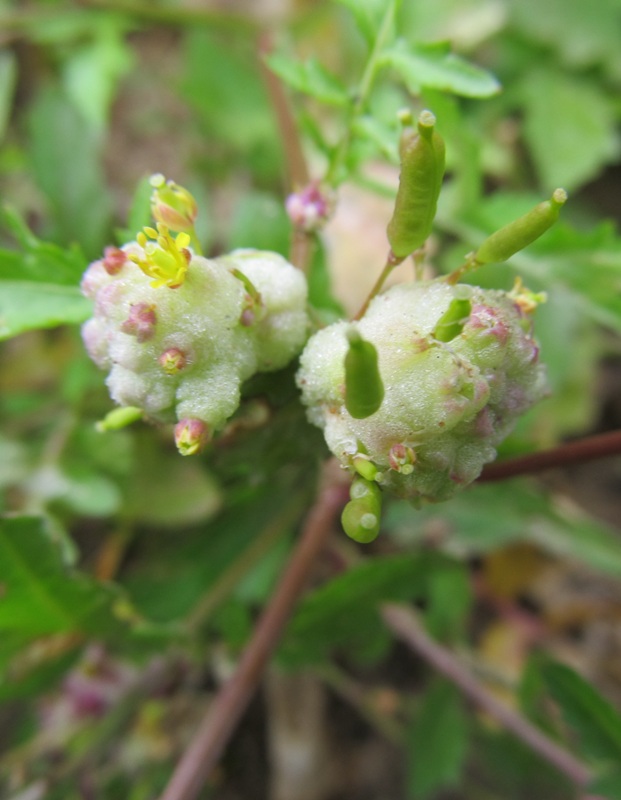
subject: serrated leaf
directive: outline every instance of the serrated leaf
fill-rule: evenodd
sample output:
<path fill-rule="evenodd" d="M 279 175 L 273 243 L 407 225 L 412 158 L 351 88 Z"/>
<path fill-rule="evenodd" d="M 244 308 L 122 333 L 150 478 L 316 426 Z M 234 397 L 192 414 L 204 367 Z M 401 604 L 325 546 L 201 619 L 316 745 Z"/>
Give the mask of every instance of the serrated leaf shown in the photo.
<path fill-rule="evenodd" d="M 80 292 L 79 288 L 39 282 L 1 281 L 0 286 L 0 341 L 30 330 L 54 327 L 63 324 L 78 324 L 85 321 L 92 312 L 92 304 Z"/>
<path fill-rule="evenodd" d="M 458 785 L 468 748 L 468 726 L 462 698 L 456 688 L 445 680 L 436 680 L 426 692 L 414 723 L 408 733 L 407 741 L 408 761 L 408 797 L 412 800 L 424 800 L 433 796 L 438 789 Z"/>
<path fill-rule="evenodd" d="M 575 671 L 563 664 L 550 662 L 542 665 L 541 672 L 551 694 L 559 704 L 568 723 L 578 734 L 583 751 L 595 758 L 618 764 L 621 760 L 621 716 L 599 692 Z"/>
<path fill-rule="evenodd" d="M 489 72 L 448 51 L 444 44 L 434 45 L 420 45 L 408 46 L 404 42 L 400 42 L 382 52 L 379 63 L 394 70 L 400 75 L 410 92 L 417 95 L 425 88 L 439 90 L 471 98 L 486 98 L 498 93 L 501 87 L 497 79 Z"/>
<path fill-rule="evenodd" d="M 541 183 L 545 190 L 551 191 L 560 186 L 572 190 L 597 176 L 604 166 L 618 155 L 620 148 L 615 109 L 598 81 L 568 75 L 564 72 L 542 68 L 529 72 L 522 85 L 521 93 L 525 118 L 524 131 Z"/>
<path fill-rule="evenodd" d="M 309 58 L 304 63 L 278 53 L 273 53 L 266 57 L 266 62 L 272 71 L 291 87 L 320 101 L 332 105 L 341 106 L 349 103 L 349 97 L 346 89 L 335 75 L 331 73 L 314 58 Z"/>
<path fill-rule="evenodd" d="M 3 634 L 17 632 L 20 637 L 33 637 L 62 632 L 74 632 L 95 636 L 123 628 L 111 609 L 119 597 L 113 590 L 78 572 L 66 567 L 62 560 L 61 549 L 48 534 L 40 517 L 14 517 L 0 520 L 0 583 L 2 587 L 0 598 L 0 630 Z"/>

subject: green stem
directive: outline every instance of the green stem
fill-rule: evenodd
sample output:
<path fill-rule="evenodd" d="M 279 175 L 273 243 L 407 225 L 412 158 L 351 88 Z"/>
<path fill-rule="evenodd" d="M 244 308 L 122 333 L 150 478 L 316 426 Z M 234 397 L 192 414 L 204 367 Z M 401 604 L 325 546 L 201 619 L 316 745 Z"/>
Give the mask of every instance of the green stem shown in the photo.
<path fill-rule="evenodd" d="M 371 301 L 381 290 L 385 282 L 392 271 L 395 267 L 402 263 L 405 258 L 397 258 L 390 250 L 390 252 L 385 265 L 381 273 L 363 304 L 357 313 L 353 318 L 353 320 L 360 320 L 366 312 Z"/>
<path fill-rule="evenodd" d="M 395 12 L 398 5 L 398 0 L 392 0 L 385 12 L 378 33 L 361 79 L 350 104 L 345 125 L 345 133 L 333 153 L 324 181 L 327 185 L 335 187 L 340 183 L 339 174 L 348 154 L 352 139 L 352 131 L 355 120 L 363 112 L 375 80 L 379 65 L 379 57 L 394 23 Z"/>

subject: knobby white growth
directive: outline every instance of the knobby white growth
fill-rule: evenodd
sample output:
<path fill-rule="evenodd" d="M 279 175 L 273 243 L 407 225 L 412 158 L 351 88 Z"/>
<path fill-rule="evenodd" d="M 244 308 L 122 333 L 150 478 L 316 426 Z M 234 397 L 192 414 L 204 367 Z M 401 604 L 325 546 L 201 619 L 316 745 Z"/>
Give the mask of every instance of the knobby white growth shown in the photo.
<path fill-rule="evenodd" d="M 255 373 L 281 369 L 301 351 L 309 332 L 306 305 L 307 290 L 304 276 L 278 254 L 244 249 L 212 261 L 189 251 L 186 240 L 173 240 L 161 224 L 157 231 L 146 229 L 153 242 L 144 236 L 120 249 L 108 248 L 103 259 L 90 265 L 82 281 L 83 292 L 95 302 L 93 317 L 83 326 L 83 338 L 89 354 L 98 366 L 110 372 L 107 381 L 111 396 L 119 405 L 138 407 L 153 421 L 185 423 L 176 431 L 181 453 L 197 453 L 213 432 L 221 428 L 239 405 L 241 384 Z M 201 428 L 201 436 L 190 436 Z"/>
<path fill-rule="evenodd" d="M 497 445 L 510 431 L 518 416 L 546 394 L 545 371 L 538 359 L 538 348 L 531 334 L 531 321 L 519 302 L 520 296 L 437 280 L 396 286 L 373 300 L 365 316 L 355 324 L 361 337 L 376 347 L 385 394 L 378 411 L 363 419 L 354 419 L 345 408 L 345 357 L 352 323 L 338 322 L 314 334 L 302 354 L 297 380 L 311 421 L 323 429 L 328 447 L 343 464 L 398 496 L 412 499 L 443 500 L 478 477 L 484 464 L 494 459 Z M 467 307 L 466 318 L 452 323 L 450 309 Z"/>

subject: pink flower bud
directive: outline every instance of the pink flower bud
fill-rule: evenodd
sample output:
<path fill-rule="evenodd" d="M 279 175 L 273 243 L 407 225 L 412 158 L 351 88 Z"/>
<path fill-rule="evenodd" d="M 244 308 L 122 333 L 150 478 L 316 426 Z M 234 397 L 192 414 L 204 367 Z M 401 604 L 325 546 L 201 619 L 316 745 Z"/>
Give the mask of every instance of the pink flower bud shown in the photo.
<path fill-rule="evenodd" d="M 175 375 L 185 368 L 187 364 L 187 358 L 185 353 L 178 348 L 172 347 L 163 352 L 158 359 L 159 364 L 166 373 L 170 375 Z"/>
<path fill-rule="evenodd" d="M 175 442 L 180 454 L 185 456 L 199 453 L 204 449 L 210 438 L 210 434 L 209 427 L 202 420 L 196 419 L 184 419 L 176 424 L 174 431 L 175 435 Z"/>
<path fill-rule="evenodd" d="M 390 468 L 404 475 L 408 475 L 412 473 L 414 469 L 414 464 L 416 461 L 416 454 L 412 448 L 402 443 L 399 443 L 392 446 L 389 452 L 389 460 Z"/>
<path fill-rule="evenodd" d="M 122 250 L 113 246 L 109 246 L 104 249 L 103 267 L 110 276 L 118 274 L 128 259 L 126 253 Z"/>
<path fill-rule="evenodd" d="M 142 303 L 136 303 L 130 305 L 129 317 L 121 324 L 121 331 L 129 335 L 135 336 L 138 342 L 142 343 L 152 338 L 155 332 L 155 327 L 157 320 L 154 304 Z"/>
<path fill-rule="evenodd" d="M 329 190 L 322 188 L 315 182 L 311 182 L 300 191 L 289 195 L 286 201 L 286 211 L 294 226 L 305 231 L 314 231 L 320 229 L 329 220 L 334 210 L 334 196 Z"/>

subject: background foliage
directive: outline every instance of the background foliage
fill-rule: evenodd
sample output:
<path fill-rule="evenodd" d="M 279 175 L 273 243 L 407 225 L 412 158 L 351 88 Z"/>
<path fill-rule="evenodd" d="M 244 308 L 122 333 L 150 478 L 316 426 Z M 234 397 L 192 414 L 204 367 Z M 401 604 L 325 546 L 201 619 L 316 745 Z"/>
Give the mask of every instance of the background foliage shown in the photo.
<path fill-rule="evenodd" d="M 560 0 L 420 0 L 404 3 L 378 51 L 388 0 L 201 4 L 114 0 L 3 2 L 0 6 L 0 337 L 5 341 L 0 352 L 0 632 L 0 785 L 6 798 L 149 798 L 157 796 L 215 688 L 241 650 L 284 562 L 313 493 L 324 446 L 297 402 L 290 369 L 252 385 L 235 424 L 203 459 L 181 460 L 170 446 L 169 432 L 139 427 L 102 435 L 93 426 L 111 407 L 101 375 L 84 355 L 77 327 L 91 312 L 78 287 L 81 274 L 107 243 L 128 241 L 148 219 L 148 174 L 160 171 L 191 189 L 201 205 L 199 236 L 210 254 L 246 246 L 289 252 L 291 230 L 284 208 L 286 158 L 258 58 L 258 41 L 273 33 L 268 64 L 290 92 L 312 174 L 341 186 L 339 211 L 316 246 L 309 277 L 312 305 L 326 321 L 361 302 L 382 266 L 397 171 L 397 109 L 432 107 L 447 143 L 449 178 L 443 193 L 430 253 L 437 271 L 449 271 L 489 234 L 561 185 L 572 195 L 559 226 L 506 265 L 484 268 L 476 277 L 482 285 L 509 287 L 516 273 L 550 298 L 537 312 L 537 328 L 552 392 L 502 447 L 507 456 L 620 425 L 621 239 L 617 231 L 621 62 L 618 0 Z M 403 502 L 391 504 L 378 542 L 360 550 L 336 531 L 318 569 L 316 586 L 302 600 L 276 658 L 283 682 L 310 672 L 327 705 L 321 734 L 348 775 L 308 798 L 567 798 L 571 790 L 549 766 L 465 706 L 455 689 L 405 654 L 379 619 L 378 604 L 388 600 L 414 601 L 431 634 L 458 651 L 483 682 L 592 765 L 601 797 L 621 798 L 619 640 L 621 557 L 618 523 L 619 464 L 613 460 L 545 478 L 474 487 L 446 505 L 416 511 Z M 270 692 L 250 716 L 204 797 L 275 797 L 279 754 L 266 767 L 264 724 L 273 738 L 281 722 Z M 373 778 L 363 761 L 376 758 Z"/>

